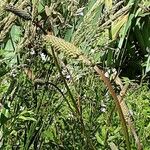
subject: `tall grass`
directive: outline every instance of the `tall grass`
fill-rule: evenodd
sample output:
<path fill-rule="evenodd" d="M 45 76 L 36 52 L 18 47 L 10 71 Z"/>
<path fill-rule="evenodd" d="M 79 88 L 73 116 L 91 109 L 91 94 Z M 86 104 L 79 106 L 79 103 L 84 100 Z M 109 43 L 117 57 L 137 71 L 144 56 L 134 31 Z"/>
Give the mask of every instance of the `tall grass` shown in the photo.
<path fill-rule="evenodd" d="M 91 149 L 139 149 L 149 149 L 148 141 L 149 139 L 149 110 L 148 112 L 149 91 L 148 86 L 142 83 L 149 83 L 149 54 L 148 50 L 150 46 L 149 38 L 150 34 L 148 29 L 149 25 L 149 1 L 139 0 L 118 1 L 107 0 L 103 1 L 97 0 L 82 2 L 84 1 L 71 1 L 67 0 L 61 1 L 30 1 L 30 5 L 28 5 L 29 0 L 22 2 L 21 0 L 15 1 L 11 1 L 15 8 L 9 6 L 5 7 L 7 1 L 0 6 L 1 15 L 0 16 L 0 42 L 1 46 L 0 55 L 0 118 L 0 123 L 1 127 L 0 134 L 0 145 L 1 149 Z M 126 87 L 126 84 L 130 84 L 129 89 L 122 95 L 122 87 Z M 124 77 L 119 80 L 123 86 L 117 86 L 117 79 L 120 77 Z M 115 67 L 118 74 L 112 73 Z M 23 20 L 28 16 L 28 21 Z M 44 36 L 43 31 L 48 34 Z M 137 84 L 141 83 L 141 87 Z"/>

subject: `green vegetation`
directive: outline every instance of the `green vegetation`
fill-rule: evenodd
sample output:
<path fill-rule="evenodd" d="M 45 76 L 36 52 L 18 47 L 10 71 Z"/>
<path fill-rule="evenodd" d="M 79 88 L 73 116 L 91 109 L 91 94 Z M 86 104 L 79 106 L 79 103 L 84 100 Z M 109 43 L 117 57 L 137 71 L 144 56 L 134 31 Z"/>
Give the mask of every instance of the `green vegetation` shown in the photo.
<path fill-rule="evenodd" d="M 150 86 L 150 4 L 149 0 L 47 0 L 4 0 L 0 4 L 0 149 L 5 150 L 60 150 L 105 150 L 109 149 L 114 150 L 150 150 L 150 144 Z"/>

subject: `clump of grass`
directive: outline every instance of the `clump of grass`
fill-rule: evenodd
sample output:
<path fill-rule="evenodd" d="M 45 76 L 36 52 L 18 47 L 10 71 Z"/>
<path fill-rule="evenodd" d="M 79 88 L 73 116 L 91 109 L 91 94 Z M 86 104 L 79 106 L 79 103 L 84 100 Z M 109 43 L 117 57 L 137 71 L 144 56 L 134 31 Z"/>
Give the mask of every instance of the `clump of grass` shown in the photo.
<path fill-rule="evenodd" d="M 93 66 L 93 65 L 90 60 L 87 59 L 80 51 L 82 50 L 80 50 L 72 44 L 62 39 L 51 35 L 47 35 L 44 39 L 45 40 L 47 45 L 49 45 L 49 44 L 53 47 L 54 47 L 56 51 L 61 51 L 65 53 L 66 53 L 66 55 L 72 56 L 77 59 L 80 58 L 80 60 L 84 63 L 86 62 L 88 65 Z M 108 78 L 106 77 L 105 76 L 103 71 L 104 70 L 100 69 L 96 64 L 93 68 L 100 76 L 104 82 L 107 87 L 108 87 L 109 91 L 113 98 L 117 109 L 119 114 L 123 129 L 125 136 L 126 144 L 128 149 L 130 149 L 130 147 L 129 136 L 127 127 L 126 123 L 119 100 L 118 99 L 114 90 L 113 89 L 111 84 Z M 53 56 L 55 57 L 54 52 L 52 49 Z M 73 103 L 75 104 L 74 100 Z M 50 52 L 49 49 L 48 52 Z M 77 107 L 76 104 L 75 106 Z M 69 91 L 69 88 L 68 89 Z"/>

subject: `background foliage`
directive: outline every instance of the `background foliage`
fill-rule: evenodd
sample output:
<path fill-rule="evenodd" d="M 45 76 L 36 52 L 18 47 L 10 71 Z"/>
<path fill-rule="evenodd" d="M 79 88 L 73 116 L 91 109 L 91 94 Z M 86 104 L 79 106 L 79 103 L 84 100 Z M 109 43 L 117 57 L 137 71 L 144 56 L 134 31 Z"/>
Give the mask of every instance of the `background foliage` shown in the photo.
<path fill-rule="evenodd" d="M 101 66 L 112 79 L 114 67 L 116 69 L 124 85 L 130 84 L 124 99 L 133 118 L 133 122 L 144 150 L 150 149 L 149 142 L 150 144 L 150 112 L 149 108 L 150 104 L 150 94 L 149 90 L 150 72 L 150 4 L 149 0 L 126 0 L 122 1 L 112 0 L 25 0 L 6 0 L 0 3 L 0 84 L 0 123 L 1 127 L 0 134 L 0 145 L 1 149 L 49 149 L 101 149 L 126 149 L 126 146 L 118 116 L 114 109 L 115 105 L 112 99 L 103 83 L 95 72 L 80 61 L 73 59 L 61 51 L 57 53 L 57 58 L 59 62 L 59 66 L 55 63 L 55 59 L 52 54 L 47 53 L 47 48 L 44 41 L 44 35 L 41 29 L 31 22 L 37 22 L 47 32 L 51 35 L 54 35 L 74 44 L 94 63 Z M 5 6 L 10 3 L 23 10 L 31 15 L 32 21 L 28 21 L 25 20 L 12 13 L 5 10 Z M 132 134 L 129 131 L 131 149 L 137 149 L 136 143 Z M 112 85 L 117 94 L 122 89 L 112 80 Z M 79 117 L 76 112 L 77 108 L 81 112 Z"/>

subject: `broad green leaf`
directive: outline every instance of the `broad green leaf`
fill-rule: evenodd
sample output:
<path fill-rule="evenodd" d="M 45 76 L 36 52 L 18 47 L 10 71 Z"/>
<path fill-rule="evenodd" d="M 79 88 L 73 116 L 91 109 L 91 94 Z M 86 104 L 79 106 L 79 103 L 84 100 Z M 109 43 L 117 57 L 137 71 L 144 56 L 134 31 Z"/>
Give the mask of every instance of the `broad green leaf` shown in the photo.
<path fill-rule="evenodd" d="M 11 40 L 8 40 L 5 47 L 5 50 L 9 51 L 13 51 L 14 50 L 13 47 Z"/>
<path fill-rule="evenodd" d="M 119 32 L 123 25 L 127 22 L 128 18 L 128 13 L 127 15 L 123 15 L 121 16 L 116 20 L 112 23 L 111 33 L 112 35 L 112 40 L 115 40 L 116 39 L 118 34 L 119 34 Z"/>
<path fill-rule="evenodd" d="M 65 35 L 64 39 L 69 42 L 70 42 L 72 36 L 74 31 L 74 27 L 70 28 L 72 29 L 68 29 Z"/>
<path fill-rule="evenodd" d="M 44 6 L 41 1 L 38 6 L 38 12 L 40 13 L 45 10 Z"/>
<path fill-rule="evenodd" d="M 21 31 L 20 26 L 14 25 L 11 29 L 11 33 L 10 31 L 12 39 L 14 45 L 15 47 L 17 42 L 18 43 L 21 37 Z"/>
<path fill-rule="evenodd" d="M 121 49 L 124 41 L 125 39 L 125 35 L 126 37 L 127 32 L 131 26 L 132 20 L 134 18 L 134 14 L 130 14 L 132 15 L 129 15 L 128 20 L 125 25 L 123 30 L 121 34 L 121 37 L 119 42 L 118 47 L 119 48 Z"/>
<path fill-rule="evenodd" d="M 20 40 L 21 36 L 21 31 L 19 26 L 14 25 L 15 26 L 12 26 L 10 33 L 10 35 L 9 39 L 6 44 L 5 49 L 6 50 L 10 52 L 11 51 L 15 51 L 14 47 L 15 49 L 17 45 L 17 44 Z"/>

